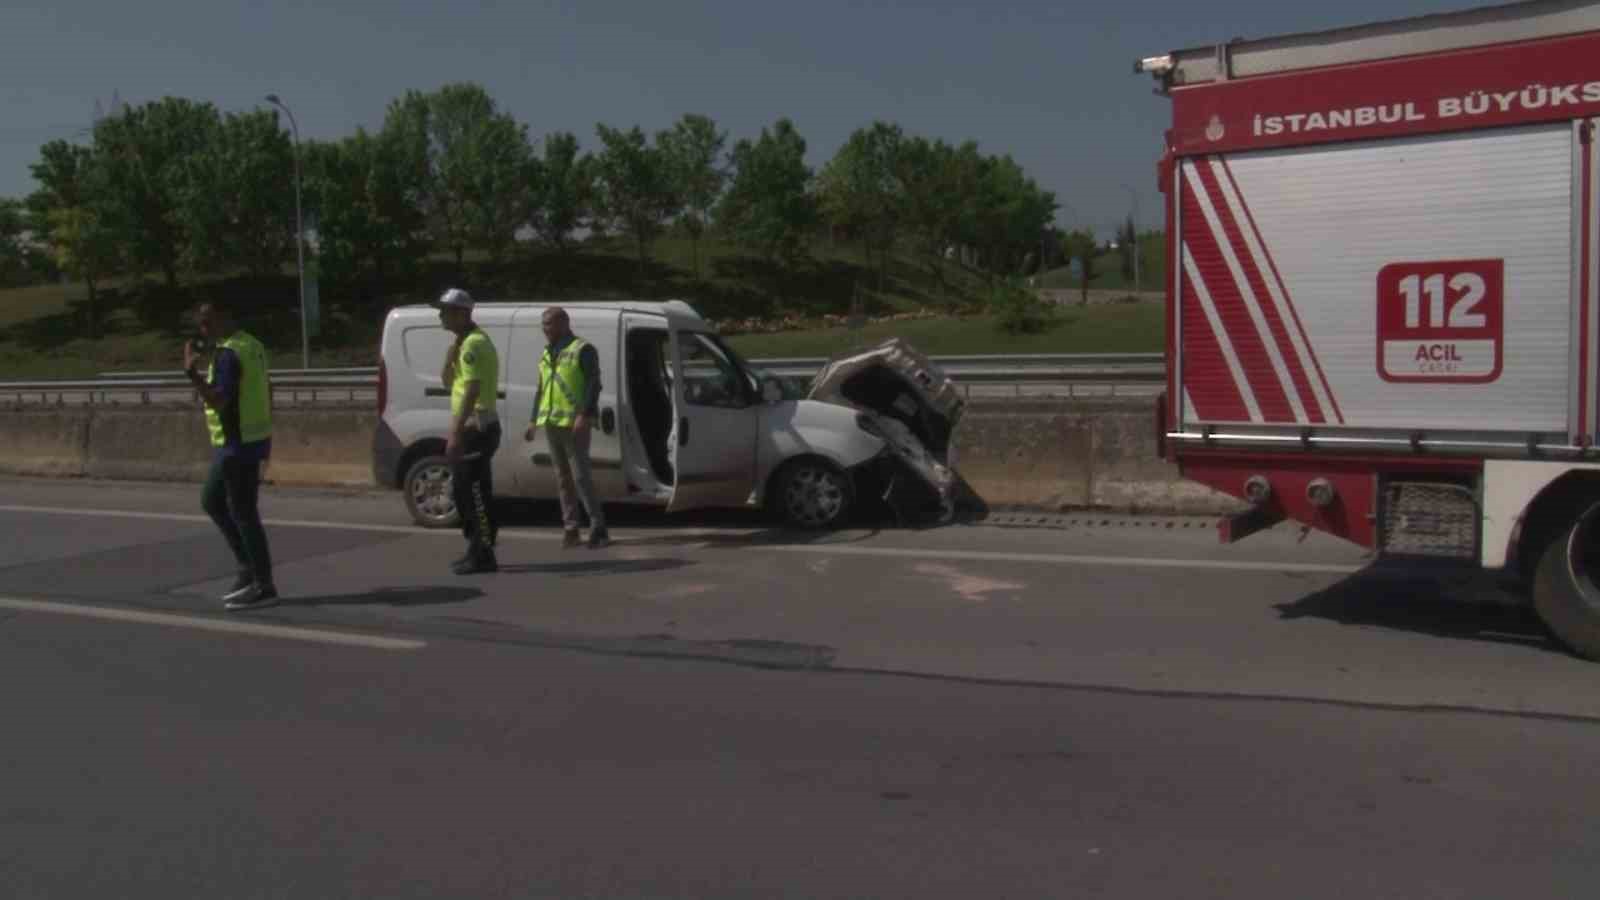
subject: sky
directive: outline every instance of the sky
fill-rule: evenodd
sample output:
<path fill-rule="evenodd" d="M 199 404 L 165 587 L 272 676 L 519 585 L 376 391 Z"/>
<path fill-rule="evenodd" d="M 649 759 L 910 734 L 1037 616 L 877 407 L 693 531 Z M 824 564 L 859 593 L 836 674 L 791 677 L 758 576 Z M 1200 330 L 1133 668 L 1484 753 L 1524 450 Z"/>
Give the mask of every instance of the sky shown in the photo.
<path fill-rule="evenodd" d="M 1152 78 L 1132 71 L 1136 59 L 1240 37 L 1264 37 L 1486 5 L 1486 0 L 1346 0 L 1342 4 L 1228 0 L 1083 4 L 1005 0 L 812 0 L 779 4 L 760 0 L 520 0 L 426 0 L 245 2 L 228 0 L 9 0 L 0 15 L 0 196 L 23 196 L 36 188 L 28 168 L 49 139 L 79 139 L 114 93 L 132 105 L 170 95 L 208 101 L 227 112 L 266 106 L 263 96 L 276 92 L 293 112 L 302 138 L 333 139 L 381 125 L 387 104 L 408 89 L 430 91 L 450 82 L 478 82 L 537 139 L 554 131 L 572 131 L 587 150 L 597 147 L 596 123 L 656 132 L 688 112 L 710 116 L 736 142 L 788 116 L 808 143 L 808 163 L 819 169 L 856 128 L 881 119 L 930 138 L 977 141 L 984 153 L 1010 155 L 1061 204 L 1056 221 L 1065 228 L 1091 226 L 1104 238 L 1137 207 L 1140 225 L 1159 228 L 1161 196 L 1154 185 L 1170 101 L 1154 94 Z"/>

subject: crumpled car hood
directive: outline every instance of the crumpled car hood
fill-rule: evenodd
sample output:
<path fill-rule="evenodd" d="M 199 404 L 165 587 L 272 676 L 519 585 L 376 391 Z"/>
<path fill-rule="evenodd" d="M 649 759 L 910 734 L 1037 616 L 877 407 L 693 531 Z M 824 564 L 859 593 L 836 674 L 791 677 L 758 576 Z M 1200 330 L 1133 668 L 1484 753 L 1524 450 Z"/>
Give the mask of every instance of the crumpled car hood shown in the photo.
<path fill-rule="evenodd" d="M 807 399 L 855 408 L 864 415 L 863 426 L 885 440 L 894 456 L 936 492 L 944 521 L 954 514 L 952 495 L 957 480 L 951 456 L 953 434 L 966 405 L 949 376 L 903 339 L 891 338 L 875 347 L 829 360 L 815 378 Z"/>

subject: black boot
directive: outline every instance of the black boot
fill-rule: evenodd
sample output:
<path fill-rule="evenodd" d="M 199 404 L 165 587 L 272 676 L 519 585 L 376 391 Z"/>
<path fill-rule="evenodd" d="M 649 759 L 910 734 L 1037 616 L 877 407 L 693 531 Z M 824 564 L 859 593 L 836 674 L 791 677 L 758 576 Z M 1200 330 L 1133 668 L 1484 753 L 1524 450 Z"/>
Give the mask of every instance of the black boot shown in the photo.
<path fill-rule="evenodd" d="M 452 568 L 456 575 L 466 575 L 498 572 L 498 564 L 493 549 L 487 546 L 479 545 L 470 551 L 468 555 L 464 560 Z"/>

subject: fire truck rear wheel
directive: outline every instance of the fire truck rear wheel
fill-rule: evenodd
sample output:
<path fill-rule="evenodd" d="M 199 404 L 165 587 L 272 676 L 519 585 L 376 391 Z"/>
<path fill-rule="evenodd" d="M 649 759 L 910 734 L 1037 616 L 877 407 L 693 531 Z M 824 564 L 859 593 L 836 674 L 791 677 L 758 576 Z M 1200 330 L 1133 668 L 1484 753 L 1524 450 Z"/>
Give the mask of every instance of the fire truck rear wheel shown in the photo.
<path fill-rule="evenodd" d="M 1536 570 L 1533 587 L 1534 605 L 1541 619 L 1558 640 L 1578 655 L 1590 660 L 1600 661 L 1600 503 L 1588 508 L 1582 515 L 1545 549 Z"/>

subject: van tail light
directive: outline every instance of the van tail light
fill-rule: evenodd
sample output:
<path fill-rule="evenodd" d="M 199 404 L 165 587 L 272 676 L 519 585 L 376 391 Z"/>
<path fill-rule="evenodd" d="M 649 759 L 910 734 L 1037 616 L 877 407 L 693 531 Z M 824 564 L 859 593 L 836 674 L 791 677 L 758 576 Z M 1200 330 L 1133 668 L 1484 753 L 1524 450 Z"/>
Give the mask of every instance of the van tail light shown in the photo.
<path fill-rule="evenodd" d="M 387 373 L 385 361 L 380 356 L 377 381 L 377 411 L 380 417 L 386 412 L 387 394 Z"/>

